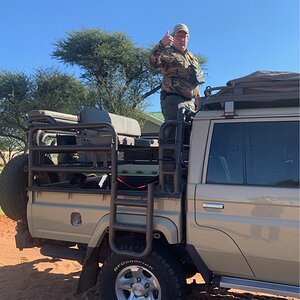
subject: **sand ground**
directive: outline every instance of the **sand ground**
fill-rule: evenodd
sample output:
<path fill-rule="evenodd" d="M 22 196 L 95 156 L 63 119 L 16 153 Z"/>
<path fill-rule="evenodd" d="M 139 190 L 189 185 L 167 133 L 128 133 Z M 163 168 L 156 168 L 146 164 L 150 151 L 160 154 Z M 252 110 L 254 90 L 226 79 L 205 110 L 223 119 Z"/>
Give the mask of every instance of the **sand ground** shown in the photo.
<path fill-rule="evenodd" d="M 81 265 L 77 262 L 63 259 L 58 259 L 47 257 L 41 255 L 38 248 L 26 249 L 22 251 L 16 250 L 14 237 L 15 233 L 15 222 L 4 216 L 0 216 L 0 300 L 8 300 L 12 299 L 16 300 L 23 299 L 38 300 L 51 299 L 55 300 L 90 299 L 100 299 L 95 288 L 81 296 L 75 293 L 81 269 Z M 217 294 L 210 296 L 204 292 L 197 297 L 191 296 L 187 300 L 213 299 L 214 300 L 245 299 L 270 300 L 287 299 L 291 300 L 295 298 L 273 297 L 256 293 L 248 293 L 241 291 L 230 291 L 225 295 Z"/>

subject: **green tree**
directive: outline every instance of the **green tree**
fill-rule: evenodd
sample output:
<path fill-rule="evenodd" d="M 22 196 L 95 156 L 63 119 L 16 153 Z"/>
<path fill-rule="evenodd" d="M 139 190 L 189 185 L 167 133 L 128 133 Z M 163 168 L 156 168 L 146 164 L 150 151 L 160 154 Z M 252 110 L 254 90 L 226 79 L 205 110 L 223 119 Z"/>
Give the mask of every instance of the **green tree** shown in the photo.
<path fill-rule="evenodd" d="M 56 50 L 53 52 L 53 56 L 66 64 L 75 65 L 80 67 L 82 71 L 82 77 L 90 83 L 95 85 L 98 93 L 95 105 L 112 113 L 135 117 L 139 116 L 139 111 L 144 109 L 147 104 L 144 100 L 159 89 L 161 79 L 159 73 L 155 70 L 151 69 L 148 64 L 149 50 L 135 46 L 128 36 L 121 32 L 110 33 L 97 29 L 87 29 L 80 31 L 68 32 L 66 37 L 60 40 L 55 43 Z"/>
<path fill-rule="evenodd" d="M 23 73 L 18 73 L 8 72 L 4 72 L 0 72 L 0 136 L 5 139 L 13 138 L 15 140 L 23 144 L 27 143 L 26 142 L 26 133 L 25 135 L 26 128 L 24 120 L 24 116 L 28 109 L 30 104 L 31 94 L 33 87 L 31 79 Z"/>
<path fill-rule="evenodd" d="M 0 138 L 2 139 L 1 150 L 9 151 L 5 145 L 10 145 L 12 151 L 23 149 L 25 151 L 27 140 L 25 115 L 28 111 L 37 109 L 52 110 L 67 113 L 78 113 L 82 107 L 90 105 L 91 101 L 89 90 L 78 80 L 69 75 L 65 74 L 53 69 L 44 70 L 40 69 L 33 76 L 28 76 L 21 72 L 14 72 L 0 71 Z"/>
<path fill-rule="evenodd" d="M 55 69 L 38 69 L 32 78 L 34 87 L 31 94 L 32 98 L 31 104 L 33 109 L 47 109 L 72 114 L 76 114 L 84 107 L 90 105 L 89 90 L 80 81 L 69 75 L 63 73 Z"/>
<path fill-rule="evenodd" d="M 0 161 L 2 160 L 4 166 L 6 165 L 9 160 L 19 153 L 22 152 L 22 142 L 20 142 L 20 140 L 14 138 L 6 137 L 0 137 Z"/>

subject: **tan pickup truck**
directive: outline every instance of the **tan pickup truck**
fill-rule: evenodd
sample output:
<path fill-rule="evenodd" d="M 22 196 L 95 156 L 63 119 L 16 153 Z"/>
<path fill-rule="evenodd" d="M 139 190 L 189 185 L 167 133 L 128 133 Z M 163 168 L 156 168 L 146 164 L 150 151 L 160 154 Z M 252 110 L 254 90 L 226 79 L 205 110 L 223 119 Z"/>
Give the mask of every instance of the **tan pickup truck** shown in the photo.
<path fill-rule="evenodd" d="M 188 290 L 186 279 L 197 273 L 201 274 L 208 288 L 232 288 L 298 297 L 299 293 L 299 73 L 256 72 L 247 76 L 228 82 L 226 86 L 214 88 L 207 87 L 198 112 L 180 110 L 177 120 L 164 122 L 156 139 L 142 138 L 138 121 L 94 109 L 86 109 L 76 116 L 47 111 L 32 111 L 28 113 L 28 154 L 19 156 L 10 161 L 0 177 L 0 205 L 8 216 L 17 220 L 16 246 L 20 249 L 39 246 L 44 255 L 79 260 L 83 265 L 78 287 L 79 294 L 97 284 L 100 299 L 160 299 L 165 300 L 186 299 Z M 166 144 L 165 133 L 171 127 L 176 128 L 175 143 Z"/>

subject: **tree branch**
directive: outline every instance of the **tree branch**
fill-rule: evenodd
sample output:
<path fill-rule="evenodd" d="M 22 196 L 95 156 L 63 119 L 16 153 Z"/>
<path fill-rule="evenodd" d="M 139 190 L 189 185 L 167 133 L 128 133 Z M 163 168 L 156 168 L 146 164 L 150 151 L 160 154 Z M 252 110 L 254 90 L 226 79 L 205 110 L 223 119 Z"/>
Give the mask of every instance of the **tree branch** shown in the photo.
<path fill-rule="evenodd" d="M 25 144 L 26 146 L 26 140 L 23 139 L 18 136 L 11 134 L 0 133 L 1 138 L 2 137 L 13 138 Z"/>

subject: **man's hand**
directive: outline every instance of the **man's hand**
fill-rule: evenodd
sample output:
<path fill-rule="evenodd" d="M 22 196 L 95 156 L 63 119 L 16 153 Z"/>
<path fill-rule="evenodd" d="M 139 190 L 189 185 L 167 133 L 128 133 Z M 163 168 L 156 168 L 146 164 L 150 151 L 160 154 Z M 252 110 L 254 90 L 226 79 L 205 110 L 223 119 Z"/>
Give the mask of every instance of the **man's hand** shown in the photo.
<path fill-rule="evenodd" d="M 169 30 L 168 30 L 163 38 L 162 37 L 161 43 L 164 47 L 168 46 L 172 46 L 173 42 L 173 35 L 172 37 L 169 33 Z"/>

